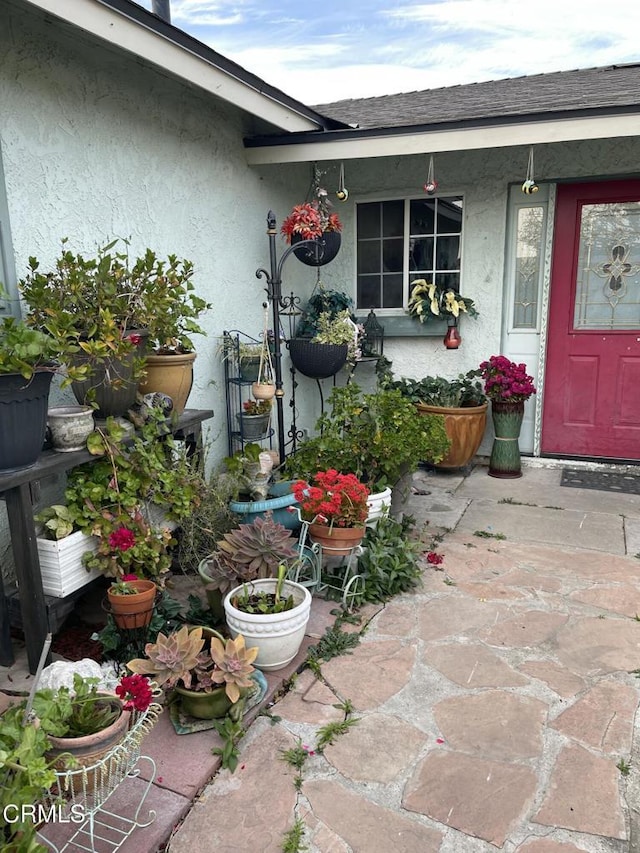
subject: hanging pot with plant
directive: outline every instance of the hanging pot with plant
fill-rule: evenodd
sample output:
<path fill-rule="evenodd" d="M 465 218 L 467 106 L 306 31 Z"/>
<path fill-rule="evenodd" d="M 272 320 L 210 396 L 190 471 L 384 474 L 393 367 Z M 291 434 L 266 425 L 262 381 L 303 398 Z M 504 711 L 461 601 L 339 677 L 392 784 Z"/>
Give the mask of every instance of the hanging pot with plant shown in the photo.
<path fill-rule="evenodd" d="M 342 225 L 337 214 L 332 213 L 327 191 L 319 185 L 320 173 L 315 169 L 312 191 L 315 196 L 312 201 L 295 206 L 282 224 L 281 231 L 289 244 L 295 247 L 294 254 L 304 264 L 316 267 L 325 265 L 336 257 L 340 249 Z"/>

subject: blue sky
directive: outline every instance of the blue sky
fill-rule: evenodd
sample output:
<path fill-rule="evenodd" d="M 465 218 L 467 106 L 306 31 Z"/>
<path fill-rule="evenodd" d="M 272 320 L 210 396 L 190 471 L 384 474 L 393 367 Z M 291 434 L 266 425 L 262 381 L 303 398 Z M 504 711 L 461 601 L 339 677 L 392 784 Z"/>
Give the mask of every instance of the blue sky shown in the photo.
<path fill-rule="evenodd" d="M 172 0 L 172 23 L 290 95 L 310 105 L 348 98 L 358 98 L 554 71 L 640 61 L 640 2 L 636 0 L 534 0 L 519 3 L 512 0 L 369 0 L 362 2 L 331 0 L 303 4 L 289 0 Z M 152 0 L 138 0 L 150 10 Z"/>

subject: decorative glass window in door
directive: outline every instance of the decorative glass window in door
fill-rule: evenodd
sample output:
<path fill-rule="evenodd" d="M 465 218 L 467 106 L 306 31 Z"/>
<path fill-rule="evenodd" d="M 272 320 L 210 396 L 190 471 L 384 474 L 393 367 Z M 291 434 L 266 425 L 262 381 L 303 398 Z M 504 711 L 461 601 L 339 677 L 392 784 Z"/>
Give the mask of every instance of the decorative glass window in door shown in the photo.
<path fill-rule="evenodd" d="M 533 329 L 537 328 L 544 227 L 544 208 L 540 206 L 522 206 L 517 209 L 514 267 L 514 284 L 513 329 Z"/>
<path fill-rule="evenodd" d="M 640 202 L 632 201 L 612 204 L 584 204 L 581 211 L 581 226 L 574 313 L 574 329 L 591 329 L 628 330 L 640 327 Z"/>

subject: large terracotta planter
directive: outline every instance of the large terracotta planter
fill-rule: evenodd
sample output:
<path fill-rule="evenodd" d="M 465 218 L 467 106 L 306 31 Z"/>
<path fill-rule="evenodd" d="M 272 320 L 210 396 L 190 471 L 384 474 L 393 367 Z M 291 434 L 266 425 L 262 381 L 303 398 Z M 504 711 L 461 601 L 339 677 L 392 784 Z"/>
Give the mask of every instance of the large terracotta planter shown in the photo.
<path fill-rule="evenodd" d="M 140 381 L 139 390 L 141 394 L 160 392 L 169 396 L 173 402 L 173 411 L 180 415 L 184 411 L 193 383 L 193 367 L 196 357 L 196 353 L 178 353 L 165 355 L 155 354 L 146 356 L 146 376 Z"/>
<path fill-rule="evenodd" d="M 332 528 L 327 525 L 312 523 L 309 527 L 309 536 L 312 541 L 320 545 L 329 557 L 349 555 L 354 548 L 359 545 L 364 537 L 366 530 L 365 526 L 344 528 L 335 526 Z"/>
<path fill-rule="evenodd" d="M 447 454 L 435 467 L 440 468 L 458 468 L 467 465 L 475 455 L 482 441 L 485 432 L 488 403 L 475 407 L 451 408 L 434 406 L 418 403 L 417 408 L 421 414 L 434 414 L 443 416 L 445 421 L 445 428 L 452 445 Z"/>
<path fill-rule="evenodd" d="M 131 586 L 136 587 L 137 593 L 129 595 L 123 595 L 115 594 L 108 590 L 108 598 L 114 620 L 118 628 L 126 630 L 136 629 L 145 627 L 150 623 L 153 613 L 155 598 L 157 589 L 156 584 L 148 580 L 131 581 Z"/>

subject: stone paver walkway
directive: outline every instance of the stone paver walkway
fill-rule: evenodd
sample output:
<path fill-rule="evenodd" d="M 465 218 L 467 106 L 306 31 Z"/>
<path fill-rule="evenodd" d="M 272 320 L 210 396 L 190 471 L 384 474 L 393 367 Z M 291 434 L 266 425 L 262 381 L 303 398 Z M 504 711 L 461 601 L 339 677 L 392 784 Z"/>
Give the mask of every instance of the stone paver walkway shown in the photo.
<path fill-rule="evenodd" d="M 476 469 L 468 479 L 420 473 L 414 480 L 409 506 L 420 519 L 452 528 L 436 548 L 445 558 L 440 570 L 426 567 L 423 588 L 365 612 L 367 628 L 353 652 L 322 664 L 322 682 L 307 670 L 271 711 L 278 719 L 258 718 L 243 742 L 241 764 L 233 776 L 224 770 L 208 785 L 170 843 L 170 853 L 277 853 L 296 813 L 304 822 L 310 853 L 473 853 L 500 849 L 513 853 L 621 853 L 636 850 L 637 760 L 634 753 L 634 725 L 640 697 L 640 681 L 631 671 L 640 668 L 640 561 L 626 550 L 640 518 L 638 497 L 559 488 L 559 470 L 526 469 L 522 480 L 507 484 L 487 478 L 485 469 Z M 313 749 L 320 727 L 345 716 L 338 703 L 352 702 L 358 723 L 305 763 L 300 791 L 293 786 L 296 771 L 280 759 L 282 751 L 299 743 Z"/>

